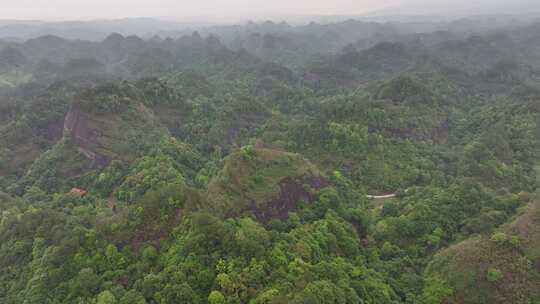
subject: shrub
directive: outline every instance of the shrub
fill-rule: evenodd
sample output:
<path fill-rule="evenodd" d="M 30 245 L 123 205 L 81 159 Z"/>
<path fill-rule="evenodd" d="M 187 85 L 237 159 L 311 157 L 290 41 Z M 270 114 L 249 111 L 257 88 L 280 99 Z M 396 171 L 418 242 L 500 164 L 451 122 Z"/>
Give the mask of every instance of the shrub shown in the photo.
<path fill-rule="evenodd" d="M 489 268 L 487 274 L 487 280 L 490 282 L 496 282 L 500 280 L 503 276 L 502 272 L 499 270 L 495 268 Z"/>
<path fill-rule="evenodd" d="M 247 145 L 243 147 L 240 150 L 242 157 L 246 160 L 252 160 L 255 156 L 255 150 L 253 146 L 251 145 Z"/>
<path fill-rule="evenodd" d="M 508 239 L 506 234 L 502 232 L 500 232 L 492 235 L 491 240 L 492 241 L 499 245 L 502 245 L 506 243 L 507 239 Z"/>

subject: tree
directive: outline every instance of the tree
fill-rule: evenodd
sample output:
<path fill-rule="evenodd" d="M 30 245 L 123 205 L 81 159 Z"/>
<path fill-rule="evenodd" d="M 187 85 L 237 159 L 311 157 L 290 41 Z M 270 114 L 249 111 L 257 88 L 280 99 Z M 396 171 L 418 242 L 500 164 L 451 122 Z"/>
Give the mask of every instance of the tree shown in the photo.
<path fill-rule="evenodd" d="M 225 298 L 221 292 L 217 291 L 212 291 L 209 296 L 208 299 L 209 303 L 212 304 L 225 304 Z"/>
<path fill-rule="evenodd" d="M 146 301 L 144 297 L 138 292 L 134 290 L 131 290 L 127 292 L 126 293 L 121 299 L 119 303 L 122 304 L 146 304 Z"/>
<path fill-rule="evenodd" d="M 93 270 L 89 268 L 83 268 L 79 273 L 76 281 L 77 285 L 74 289 L 75 292 L 82 295 L 87 297 L 92 295 L 96 292 L 100 285 L 100 281 L 99 277 L 95 274 Z"/>
<path fill-rule="evenodd" d="M 431 278 L 426 281 L 428 283 L 425 287 L 422 295 L 422 299 L 421 304 L 439 304 L 446 300 L 453 294 L 453 290 L 447 285 L 447 283 L 440 279 L 436 278 Z"/>
<path fill-rule="evenodd" d="M 109 291 L 107 290 L 100 293 L 97 298 L 97 304 L 116 304 L 117 302 L 116 297 Z"/>
<path fill-rule="evenodd" d="M 189 304 L 193 303 L 193 300 L 196 295 L 192 288 L 186 283 L 178 284 L 173 285 L 169 284 L 160 292 L 158 292 L 158 296 L 156 297 L 160 303 L 167 304 L 171 303 L 172 304 Z"/>

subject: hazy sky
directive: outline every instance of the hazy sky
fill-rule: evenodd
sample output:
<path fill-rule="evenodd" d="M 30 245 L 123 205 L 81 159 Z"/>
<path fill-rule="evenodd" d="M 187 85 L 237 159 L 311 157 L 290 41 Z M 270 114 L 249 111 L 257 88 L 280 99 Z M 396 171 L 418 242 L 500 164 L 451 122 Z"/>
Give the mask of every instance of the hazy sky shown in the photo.
<path fill-rule="evenodd" d="M 519 13 L 540 11 L 540 0 L 0 0 L 0 19 L 28 19 L 63 20 L 138 17 L 203 17 L 215 20 L 221 20 L 250 17 L 256 19 L 270 18 L 281 15 L 357 15 L 381 10 L 390 14 L 447 14 L 454 13 L 469 14 Z"/>
<path fill-rule="evenodd" d="M 540 0 L 400 0 L 400 3 L 392 8 L 390 12 L 404 14 L 438 14 L 459 15 L 482 14 L 511 14 L 540 13 Z"/>
<path fill-rule="evenodd" d="M 216 17 L 221 20 L 225 17 L 244 17 L 251 16 L 262 17 L 266 14 L 275 15 L 285 14 L 290 15 L 331 15 L 342 14 L 351 15 L 363 13 L 397 3 L 402 0 L 0 0 L 0 19 L 81 19 L 104 18 L 143 17 Z"/>

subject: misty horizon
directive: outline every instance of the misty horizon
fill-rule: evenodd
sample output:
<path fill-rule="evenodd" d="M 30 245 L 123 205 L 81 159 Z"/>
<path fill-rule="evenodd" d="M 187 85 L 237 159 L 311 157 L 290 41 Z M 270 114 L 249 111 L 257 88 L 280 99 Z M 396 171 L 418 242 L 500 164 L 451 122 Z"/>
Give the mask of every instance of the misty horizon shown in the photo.
<path fill-rule="evenodd" d="M 133 2 L 120 0 L 113 3 L 103 0 L 73 2 L 64 0 L 54 0 L 37 4 L 29 0 L 22 0 L 5 4 L 0 13 L 0 19 L 17 20 L 38 20 L 49 21 L 102 20 L 136 18 L 146 18 L 173 19 L 177 22 L 181 19 L 192 19 L 210 21 L 228 21 L 232 22 L 244 19 L 255 18 L 265 19 L 269 16 L 298 16 L 315 15 L 324 16 L 347 15 L 356 15 L 363 14 L 388 7 L 399 2 L 399 0 L 385 0 L 381 1 L 369 0 L 360 1 L 340 0 L 331 2 L 325 1 L 297 1 L 292 4 L 282 0 L 278 0 L 271 3 L 260 1 L 234 0 L 207 0 L 199 1 L 195 4 L 168 0 L 155 1 L 141 0 Z"/>
<path fill-rule="evenodd" d="M 465 17 L 473 15 L 518 14 L 532 14 L 540 12 L 540 2 L 532 0 L 518 0 L 511 3 L 503 0 L 479 0 L 467 1 L 461 0 L 450 3 L 440 0 L 389 0 L 377 1 L 373 0 L 353 1 L 348 0 L 326 1 L 296 1 L 292 4 L 281 0 L 271 2 L 238 0 L 204 0 L 189 4 L 170 0 L 153 1 L 145 0 L 139 0 L 134 3 L 126 0 L 120 0 L 113 3 L 103 0 L 73 2 L 65 0 L 54 0 L 38 3 L 28 0 L 5 3 L 0 14 L 0 20 L 7 20 L 15 22 L 43 21 L 49 22 L 112 20 L 139 18 L 148 18 L 178 22 L 235 23 L 251 20 L 275 20 L 273 21 L 315 18 L 344 17 L 409 16 Z"/>

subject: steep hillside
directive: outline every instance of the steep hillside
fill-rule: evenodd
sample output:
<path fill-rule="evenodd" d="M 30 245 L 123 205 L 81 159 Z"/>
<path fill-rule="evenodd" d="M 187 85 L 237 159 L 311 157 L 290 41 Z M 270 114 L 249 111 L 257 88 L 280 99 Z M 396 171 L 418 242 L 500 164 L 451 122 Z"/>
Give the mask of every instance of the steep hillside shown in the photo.
<path fill-rule="evenodd" d="M 223 171 L 208 186 L 209 198 L 220 213 L 224 214 L 228 217 L 232 217 L 247 214 L 254 215 L 259 221 L 266 222 L 275 218 L 284 219 L 288 217 L 288 212 L 294 211 L 301 202 L 309 203 L 313 202 L 317 190 L 328 185 L 328 182 L 314 166 L 297 154 L 288 153 L 274 150 L 255 148 L 251 146 L 246 146 L 231 154 L 226 160 Z"/>
<path fill-rule="evenodd" d="M 116 159 L 130 161 L 152 146 L 152 141 L 158 141 L 162 137 L 167 136 L 167 132 L 154 115 L 128 88 L 112 85 L 87 92 L 74 103 L 66 116 L 64 126 L 64 137 L 69 138 L 81 153 L 85 155 L 99 166 L 103 166 L 111 160 Z"/>
<path fill-rule="evenodd" d="M 345 48 L 341 53 L 331 56 L 313 64 L 307 70 L 304 78 L 306 82 L 314 87 L 328 89 L 344 86 L 353 87 L 364 86 L 367 82 L 375 80 L 380 80 L 402 74 L 416 66 L 419 62 L 421 54 L 405 45 L 398 43 L 383 42 L 368 49 L 359 51 L 354 48 Z"/>
<path fill-rule="evenodd" d="M 154 147 L 157 142 L 169 137 L 167 129 L 161 125 L 152 112 L 131 92 L 129 88 L 115 85 L 109 85 L 84 92 L 76 98 L 64 120 L 63 135 L 61 140 L 34 162 L 21 183 L 25 187 L 36 185 L 48 192 L 62 189 L 67 179 L 75 177 L 94 169 L 101 169 L 108 165 L 112 160 L 116 160 L 130 163 Z"/>
<path fill-rule="evenodd" d="M 28 87 L 23 94 L 16 94 L 0 99 L 0 173 L 4 176 L 20 176 L 39 155 L 54 145 L 62 136 L 64 119 L 69 107 L 73 93 L 72 88 L 59 84 L 46 89 Z"/>
<path fill-rule="evenodd" d="M 476 237 L 457 244 L 443 251 L 436 256 L 427 269 L 427 276 L 437 278 L 446 286 L 448 293 L 446 300 L 450 303 L 464 304 L 469 303 L 538 303 L 540 299 L 540 248 L 540 201 L 536 200 L 529 205 L 525 213 L 517 218 L 511 223 L 503 227 L 489 237 Z"/>

